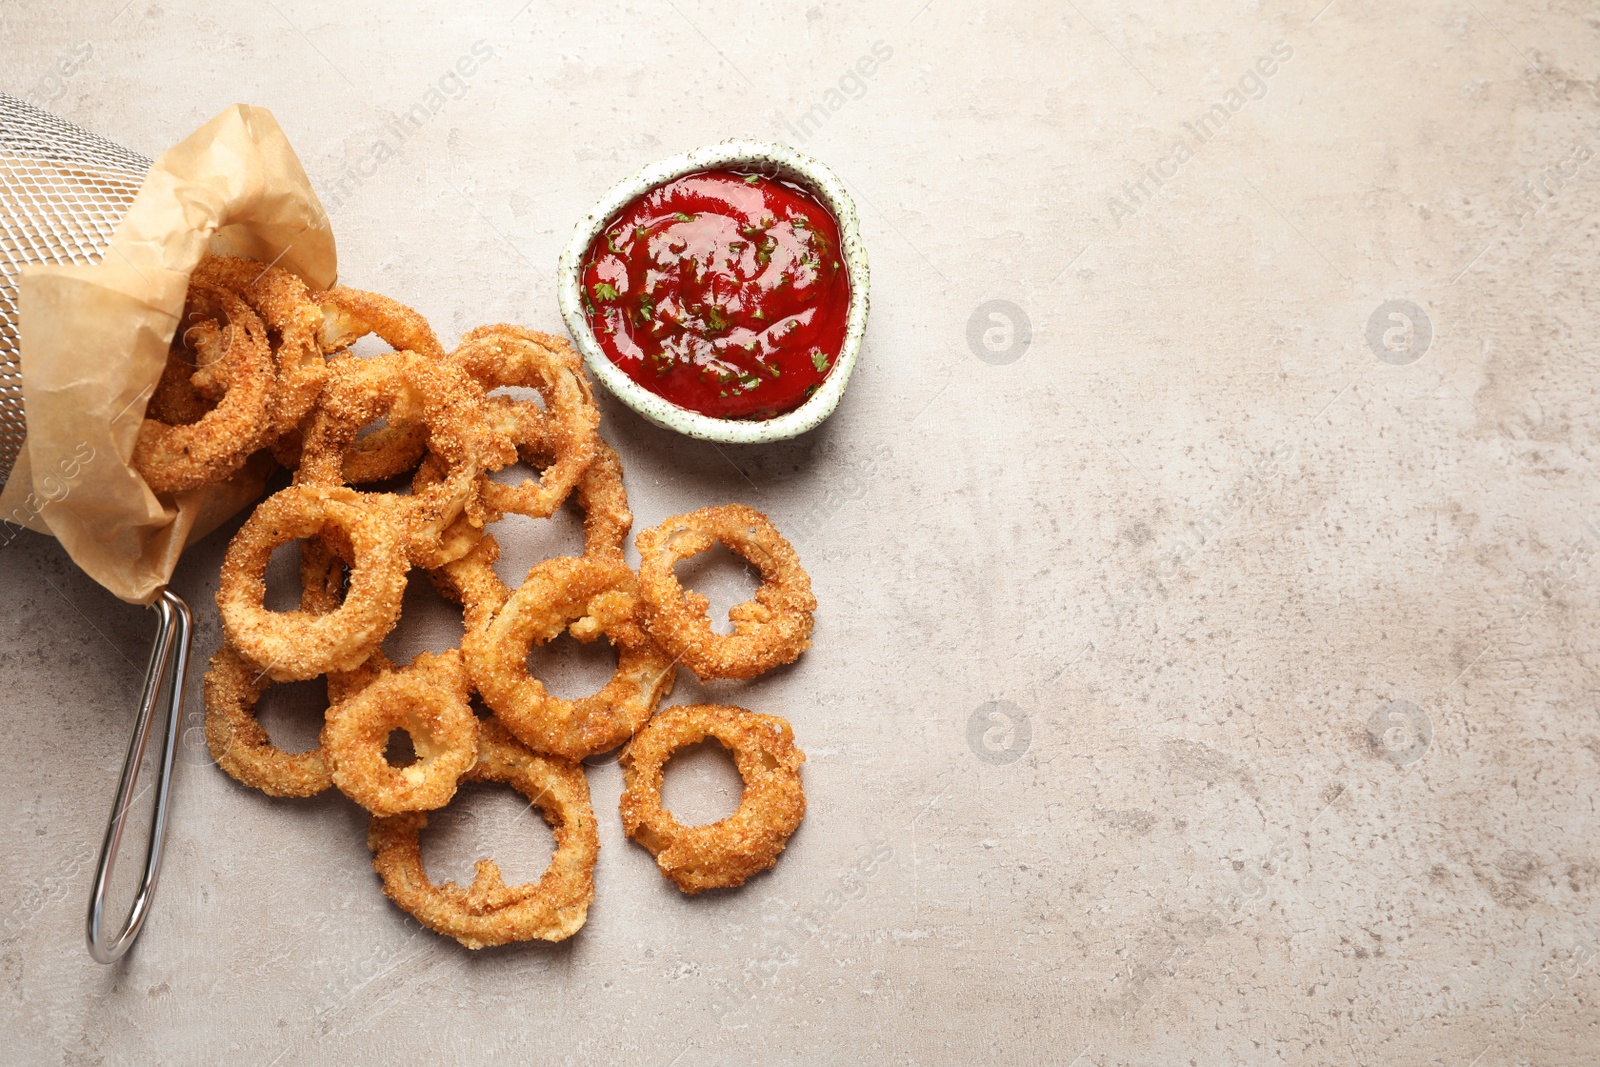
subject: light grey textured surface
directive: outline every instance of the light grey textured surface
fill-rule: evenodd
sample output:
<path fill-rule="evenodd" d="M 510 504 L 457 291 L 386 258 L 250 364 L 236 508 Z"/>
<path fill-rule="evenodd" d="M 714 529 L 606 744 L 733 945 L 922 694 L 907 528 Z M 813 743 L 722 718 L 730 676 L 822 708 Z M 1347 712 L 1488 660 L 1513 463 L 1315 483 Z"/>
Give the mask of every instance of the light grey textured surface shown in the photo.
<path fill-rule="evenodd" d="M 857 377 L 835 417 L 808 438 L 773 448 L 720 450 L 659 433 L 613 403 L 605 413 L 641 526 L 700 503 L 739 498 L 764 509 L 797 541 L 822 601 L 814 648 L 795 668 L 713 693 L 793 720 L 812 807 L 778 868 L 735 893 L 683 899 L 619 831 L 615 765 L 590 773 L 602 834 L 597 903 L 572 942 L 471 954 L 422 930 L 384 902 L 366 865 L 362 819 L 341 799 L 274 804 L 234 786 L 191 745 L 180 763 L 169 862 L 145 937 L 121 967 L 99 968 L 82 949 L 83 895 L 127 731 L 149 620 L 91 587 L 46 540 L 25 534 L 0 551 L 0 924 L 6 1063 L 136 1063 L 487 1062 L 1243 1064 L 1582 1064 L 1600 1047 L 1597 656 L 1596 303 L 1600 17 L 1579 0 L 1151 4 L 816 3 L 763 12 L 728 0 L 404 9 L 392 4 L 11 3 L 0 8 L 0 78 L 74 121 L 152 156 L 235 100 L 271 107 L 333 210 L 345 280 L 410 300 L 451 340 L 471 325 L 505 319 L 554 328 L 553 264 L 574 220 L 617 179 L 653 159 L 733 135 L 791 139 L 835 168 L 856 195 L 873 264 L 873 316 Z M 505 854 L 530 836 L 511 808 L 480 798 L 487 818 L 456 822 L 448 873 L 463 872 L 474 841 Z M 218 640 L 212 589 L 227 530 L 193 550 L 175 584 L 196 605 L 202 659 Z M 390 118 L 420 104 L 478 40 L 495 54 L 385 160 Z M 403 653 L 448 635 L 449 620 L 396 638 Z M 1217 103 L 1228 118 L 1208 140 L 1189 131 Z M 540 546 L 526 527 L 510 535 L 526 567 Z M 1407 323 L 1374 313 L 1391 299 L 1416 305 Z M 871 78 L 848 73 L 881 42 Z"/>

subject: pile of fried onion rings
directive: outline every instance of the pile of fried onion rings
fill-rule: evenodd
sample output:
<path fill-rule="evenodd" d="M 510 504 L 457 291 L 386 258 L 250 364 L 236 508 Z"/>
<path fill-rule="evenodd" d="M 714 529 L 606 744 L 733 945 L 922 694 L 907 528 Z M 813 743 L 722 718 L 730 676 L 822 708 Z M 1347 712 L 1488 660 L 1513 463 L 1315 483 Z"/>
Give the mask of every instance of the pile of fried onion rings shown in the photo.
<path fill-rule="evenodd" d="M 205 678 L 205 738 L 216 763 L 233 778 L 272 797 L 309 797 L 333 787 L 370 813 L 368 841 L 386 896 L 424 925 L 470 948 L 571 937 L 587 919 L 599 842 L 582 760 L 619 749 L 625 782 L 620 811 L 626 834 L 653 855 L 662 874 L 685 893 L 738 885 L 775 862 L 806 811 L 799 750 L 786 720 L 725 705 L 660 706 L 683 667 L 703 679 L 748 679 L 798 658 L 810 644 L 816 602 L 796 551 L 761 512 L 739 504 L 700 508 L 638 534 L 639 569 L 624 558 L 632 522 L 619 455 L 599 436 L 599 412 L 581 361 L 564 339 L 505 324 L 474 328 L 448 351 L 422 316 L 387 297 L 344 287 L 313 293 L 292 273 L 246 260 L 209 256 L 193 274 L 185 316 L 139 436 L 134 463 L 156 494 L 181 493 L 231 477 L 248 463 L 276 463 L 292 472 L 287 484 L 260 502 L 229 542 L 216 596 L 224 637 Z M 494 860 L 481 858 L 471 886 L 432 883 L 417 842 L 428 817 L 471 782 L 507 784 L 536 806 L 556 834 L 555 857 L 539 881 L 507 887 Z M 737 812 L 707 826 L 684 826 L 661 805 L 662 769 L 675 750 L 711 737 L 731 751 L 746 787 Z M 398 620 L 411 571 L 423 572 L 463 612 L 461 647 L 396 664 L 381 649 Z M 495 573 L 501 545 L 490 528 L 508 514 L 544 521 L 569 502 L 584 516 L 584 554 L 541 561 L 512 589 Z M 706 598 L 681 586 L 674 567 L 719 542 L 760 571 L 754 599 L 730 609 L 731 635 L 714 631 Z M 597 693 L 571 700 L 555 696 L 529 668 L 529 650 L 564 634 L 614 649 L 616 673 Z M 291 754 L 275 746 L 254 712 L 269 685 L 322 679 L 328 696 L 318 747 Z M 299 543 L 301 596 L 294 611 L 268 607 L 267 572 L 275 550 Z M 389 350 L 358 356 L 351 347 L 369 334 Z M 414 758 L 392 756 L 395 731 L 408 735 Z M 507 469 L 519 463 L 537 473 L 520 481 Z"/>

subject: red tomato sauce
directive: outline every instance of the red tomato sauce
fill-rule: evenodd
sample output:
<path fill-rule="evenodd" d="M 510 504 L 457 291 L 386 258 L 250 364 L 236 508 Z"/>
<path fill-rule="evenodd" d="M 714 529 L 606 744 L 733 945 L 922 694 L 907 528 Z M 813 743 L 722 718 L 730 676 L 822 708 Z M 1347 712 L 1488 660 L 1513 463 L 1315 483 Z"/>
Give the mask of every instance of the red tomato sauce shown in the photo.
<path fill-rule="evenodd" d="M 851 292 L 835 219 L 812 194 L 800 186 L 762 175 L 711 169 L 672 180 L 637 198 L 595 238 L 585 256 L 581 276 L 586 317 L 604 353 L 636 383 L 681 407 L 723 419 L 763 419 L 792 410 L 809 398 L 834 368 L 845 339 Z"/>

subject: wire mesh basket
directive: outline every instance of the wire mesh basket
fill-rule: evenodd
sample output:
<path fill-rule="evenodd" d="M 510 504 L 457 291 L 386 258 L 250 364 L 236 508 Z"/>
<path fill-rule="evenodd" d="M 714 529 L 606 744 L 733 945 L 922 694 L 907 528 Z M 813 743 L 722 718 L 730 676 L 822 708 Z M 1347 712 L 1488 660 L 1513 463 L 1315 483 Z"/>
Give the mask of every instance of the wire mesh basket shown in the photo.
<path fill-rule="evenodd" d="M 135 199 L 153 162 L 7 94 L 0 93 L 0 487 L 9 480 L 25 436 L 21 367 L 19 282 L 22 266 L 40 263 L 94 263 L 101 260 L 116 228 Z M 184 696 L 192 623 L 186 603 L 169 589 L 154 602 L 158 623 L 136 720 L 91 890 L 87 924 L 88 949 L 97 961 L 109 964 L 122 956 L 136 939 L 148 912 L 160 869 L 173 755 Z M 160 711 L 164 725 L 154 807 L 143 871 L 132 907 L 119 934 L 109 935 L 104 926 L 106 897 L 137 787 L 142 762 Z"/>
<path fill-rule="evenodd" d="M 115 228 L 135 198 L 152 161 L 0 91 L 0 486 L 5 484 L 14 465 L 25 434 L 21 375 L 18 286 L 21 267 L 31 263 L 93 263 L 101 260 Z"/>

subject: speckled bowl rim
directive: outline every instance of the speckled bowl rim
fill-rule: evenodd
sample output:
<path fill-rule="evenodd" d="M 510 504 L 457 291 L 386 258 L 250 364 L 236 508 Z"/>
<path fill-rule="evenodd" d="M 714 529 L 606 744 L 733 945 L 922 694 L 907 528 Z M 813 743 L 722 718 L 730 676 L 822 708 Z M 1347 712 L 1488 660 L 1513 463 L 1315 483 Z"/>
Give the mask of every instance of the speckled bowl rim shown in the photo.
<path fill-rule="evenodd" d="M 840 179 L 822 163 L 781 143 L 732 139 L 653 163 L 613 187 L 578 223 L 558 263 L 557 292 L 561 314 L 591 374 L 633 410 L 656 425 L 700 439 L 721 443 L 762 443 L 792 438 L 815 428 L 835 410 L 851 377 L 863 340 L 869 304 L 869 271 L 854 203 Z M 606 356 L 590 328 L 582 306 L 580 265 L 593 239 L 629 203 L 652 188 L 695 171 L 740 164 L 805 184 L 832 213 L 838 224 L 852 294 L 845 338 L 834 368 L 816 392 L 798 408 L 770 419 L 757 421 L 720 419 L 690 411 L 641 387 Z"/>

